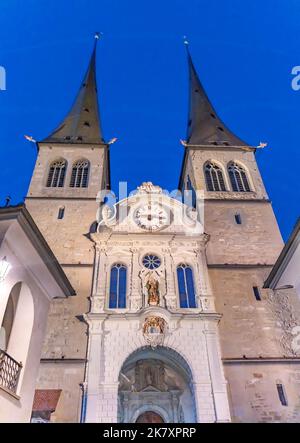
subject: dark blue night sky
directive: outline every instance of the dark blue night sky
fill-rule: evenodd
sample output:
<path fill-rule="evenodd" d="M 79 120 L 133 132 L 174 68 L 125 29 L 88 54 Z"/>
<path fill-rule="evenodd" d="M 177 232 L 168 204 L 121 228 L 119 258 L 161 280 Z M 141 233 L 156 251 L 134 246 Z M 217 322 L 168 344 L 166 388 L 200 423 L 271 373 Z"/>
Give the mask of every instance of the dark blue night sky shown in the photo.
<path fill-rule="evenodd" d="M 192 55 L 201 80 L 220 117 L 232 131 L 252 145 L 267 140 L 268 148 L 257 153 L 257 159 L 283 235 L 287 238 L 299 214 L 299 148 L 300 92 L 291 89 L 292 67 L 300 64 L 300 3 L 296 0 L 150 0 L 25 0 L 1 0 L 0 29 L 0 66 L 5 67 L 7 75 L 7 91 L 0 91 L 0 114 L 1 118 L 0 147 L 2 166 L 0 170 L 0 204 L 4 204 L 5 195 L 11 195 L 13 204 L 22 201 L 27 191 L 36 156 L 35 145 L 24 140 L 24 134 L 29 134 L 38 139 L 45 137 L 55 128 L 69 109 L 85 72 L 92 48 L 94 31 L 100 31 L 104 33 L 98 48 L 97 72 L 100 108 L 104 135 L 106 139 L 118 136 L 118 141 L 111 149 L 112 188 L 116 188 L 119 181 L 128 181 L 129 191 L 148 179 L 170 191 L 177 187 L 183 151 L 178 139 L 186 136 L 188 93 L 188 79 L 185 50 L 182 40 L 183 34 L 188 36 Z"/>

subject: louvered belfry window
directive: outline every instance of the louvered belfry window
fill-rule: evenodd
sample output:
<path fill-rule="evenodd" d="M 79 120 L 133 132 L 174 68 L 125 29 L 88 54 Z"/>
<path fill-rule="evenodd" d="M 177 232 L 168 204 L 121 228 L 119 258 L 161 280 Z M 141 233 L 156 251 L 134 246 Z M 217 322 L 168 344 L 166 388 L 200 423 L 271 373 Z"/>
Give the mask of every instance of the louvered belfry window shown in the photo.
<path fill-rule="evenodd" d="M 204 171 L 205 169 L 205 176 L 207 188 L 208 191 L 226 191 L 226 190 L 223 173 L 220 167 L 214 163 L 210 162 L 205 165 Z"/>
<path fill-rule="evenodd" d="M 70 183 L 70 187 L 82 187 L 84 188 L 88 186 L 89 170 L 89 164 L 88 160 L 79 160 L 73 165 Z"/>
<path fill-rule="evenodd" d="M 238 163 L 231 162 L 228 166 L 228 171 L 232 188 L 233 191 L 240 192 L 249 192 L 251 191 L 247 174 L 245 170 L 242 166 L 237 164 Z"/>
<path fill-rule="evenodd" d="M 62 159 L 61 160 L 57 160 L 53 162 L 50 166 L 46 186 L 49 187 L 62 187 L 64 186 L 64 182 L 66 171 L 66 161 Z"/>

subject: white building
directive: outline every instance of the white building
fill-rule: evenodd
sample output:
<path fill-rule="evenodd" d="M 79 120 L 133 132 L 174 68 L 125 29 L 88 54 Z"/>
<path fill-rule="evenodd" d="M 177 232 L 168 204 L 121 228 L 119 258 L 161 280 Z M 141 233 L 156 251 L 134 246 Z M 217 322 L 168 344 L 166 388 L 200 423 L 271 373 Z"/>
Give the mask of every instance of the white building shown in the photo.
<path fill-rule="evenodd" d="M 219 345 L 218 326 L 220 316 L 216 311 L 208 274 L 205 250 L 209 237 L 204 233 L 195 211 L 163 193 L 160 188 L 149 183 L 144 183 L 135 195 L 117 204 L 109 215 L 104 207 L 104 215 L 97 232 L 91 235 L 96 252 L 91 311 L 84 317 L 89 326 L 88 361 L 85 383 L 86 391 L 86 422 L 132 422 L 152 419 L 167 422 L 222 422 L 230 421 L 226 382 L 224 377 Z"/>
<path fill-rule="evenodd" d="M 30 419 L 43 342 L 45 335 L 50 301 L 56 298 L 64 298 L 75 294 L 73 289 L 54 256 L 28 212 L 24 206 L 0 208 L 0 267 L 3 272 L 4 264 L 8 272 L 0 278 L 0 422 L 28 422 Z"/>

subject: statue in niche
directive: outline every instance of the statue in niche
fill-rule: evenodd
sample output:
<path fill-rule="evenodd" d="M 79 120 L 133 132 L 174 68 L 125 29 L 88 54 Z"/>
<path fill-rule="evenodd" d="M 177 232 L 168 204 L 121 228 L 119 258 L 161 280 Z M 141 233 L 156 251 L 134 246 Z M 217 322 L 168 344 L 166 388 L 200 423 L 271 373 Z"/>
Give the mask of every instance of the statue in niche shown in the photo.
<path fill-rule="evenodd" d="M 146 384 L 149 385 L 155 386 L 155 374 L 153 373 L 153 369 L 150 365 L 146 370 L 145 375 L 146 380 Z"/>
<path fill-rule="evenodd" d="M 135 369 L 135 391 L 139 392 L 150 387 L 156 388 L 161 391 L 165 391 L 167 387 L 165 383 L 165 371 L 163 362 L 156 360 L 141 360 L 137 362 Z"/>
<path fill-rule="evenodd" d="M 151 276 L 146 285 L 146 286 L 148 293 L 148 304 L 151 306 L 158 306 L 160 301 L 159 290 L 159 282 L 152 277 Z"/>

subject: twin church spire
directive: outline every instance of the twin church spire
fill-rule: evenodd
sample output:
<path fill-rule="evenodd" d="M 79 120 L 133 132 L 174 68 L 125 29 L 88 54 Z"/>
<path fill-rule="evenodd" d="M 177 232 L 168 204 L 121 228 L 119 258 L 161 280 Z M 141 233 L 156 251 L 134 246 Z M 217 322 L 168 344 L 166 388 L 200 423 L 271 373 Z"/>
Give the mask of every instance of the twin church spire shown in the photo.
<path fill-rule="evenodd" d="M 209 99 L 200 81 L 196 70 L 186 41 L 185 42 L 187 52 L 189 75 L 189 113 L 187 133 L 187 141 L 188 145 L 197 146 L 245 146 L 246 144 L 232 133 L 224 124 L 218 116 Z"/>
<path fill-rule="evenodd" d="M 77 144 L 105 144 L 102 133 L 98 107 L 97 92 L 96 69 L 96 51 L 98 34 L 96 34 L 95 43 L 87 71 L 75 100 L 71 109 L 58 128 L 42 141 L 43 142 Z M 187 133 L 187 146 L 245 146 L 245 143 L 233 134 L 223 123 L 212 106 L 200 81 L 191 57 L 187 42 L 185 41 L 187 52 L 189 75 L 189 115 Z"/>
<path fill-rule="evenodd" d="M 76 98 L 69 112 L 57 129 L 48 136 L 41 142 L 81 144 L 104 144 L 98 108 L 96 70 L 96 52 L 98 37 L 96 33 L 94 47 L 89 64 L 88 68 Z"/>

